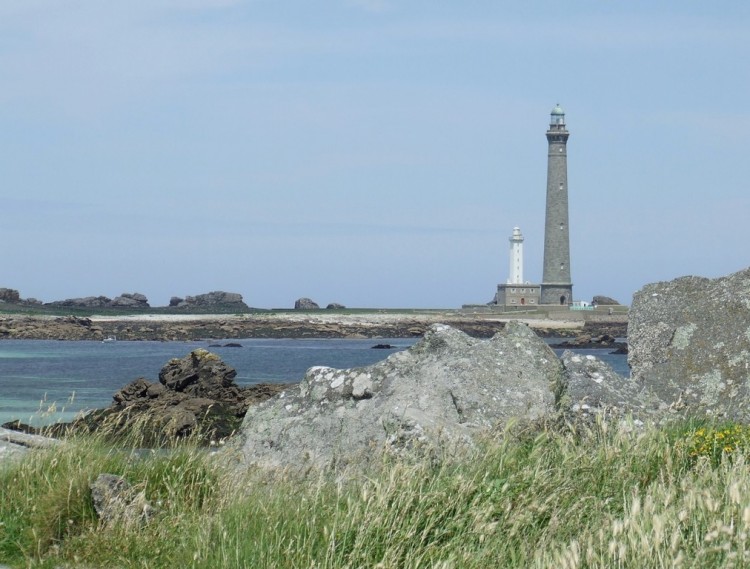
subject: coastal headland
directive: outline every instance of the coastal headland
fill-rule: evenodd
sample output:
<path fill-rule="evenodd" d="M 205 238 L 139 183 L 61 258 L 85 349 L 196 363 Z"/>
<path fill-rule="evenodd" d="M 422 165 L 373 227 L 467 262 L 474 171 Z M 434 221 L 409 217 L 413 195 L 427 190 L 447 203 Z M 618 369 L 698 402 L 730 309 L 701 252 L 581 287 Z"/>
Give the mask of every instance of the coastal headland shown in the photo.
<path fill-rule="evenodd" d="M 90 340 L 99 341 L 107 339 L 128 340 L 181 341 L 205 339 L 272 338 L 401 338 L 422 336 L 429 326 L 436 323 L 447 324 L 477 338 L 491 337 L 511 321 L 520 321 L 527 324 L 541 336 L 569 337 L 584 334 L 607 334 L 617 337 L 627 336 L 627 312 L 623 310 L 610 314 L 598 311 L 583 312 L 525 313 L 475 313 L 470 310 L 440 310 L 278 311 L 262 311 L 240 314 L 165 314 L 161 313 L 64 315 L 10 313 L 0 314 L 0 339 Z"/>

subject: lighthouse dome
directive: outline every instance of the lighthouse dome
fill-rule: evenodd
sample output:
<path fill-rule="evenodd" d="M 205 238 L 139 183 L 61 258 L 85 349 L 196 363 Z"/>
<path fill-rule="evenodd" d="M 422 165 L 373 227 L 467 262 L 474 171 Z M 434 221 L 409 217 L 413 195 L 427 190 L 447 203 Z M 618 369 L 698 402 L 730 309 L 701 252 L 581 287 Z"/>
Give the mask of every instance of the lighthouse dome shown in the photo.
<path fill-rule="evenodd" d="M 559 104 L 557 104 L 553 109 L 551 112 L 551 115 L 563 115 L 565 114 L 562 108 L 561 108 Z"/>

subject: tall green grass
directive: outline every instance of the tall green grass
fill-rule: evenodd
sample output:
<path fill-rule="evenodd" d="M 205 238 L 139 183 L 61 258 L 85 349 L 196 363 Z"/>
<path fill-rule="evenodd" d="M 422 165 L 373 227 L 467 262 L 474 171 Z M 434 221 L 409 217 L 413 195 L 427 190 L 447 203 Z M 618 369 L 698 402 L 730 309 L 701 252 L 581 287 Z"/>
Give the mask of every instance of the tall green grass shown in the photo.
<path fill-rule="evenodd" d="M 255 472 L 237 474 L 224 462 L 187 442 L 165 451 L 135 454 L 113 448 L 97 437 L 74 438 L 55 450 L 35 452 L 0 471 L 0 560 L 20 566 L 255 568 L 368 567 L 526 567 L 750 567 L 750 469 L 740 437 L 730 453 L 698 453 L 708 427 L 684 422 L 668 429 L 639 432 L 602 425 L 589 432 L 542 431 L 499 434 L 480 443 L 474 450 L 444 461 L 404 462 L 386 460 L 368 476 L 339 481 L 327 474 L 303 481 Z M 100 527 L 93 510 L 87 485 L 101 472 L 119 473 L 144 492 L 159 513 L 144 526 Z"/>

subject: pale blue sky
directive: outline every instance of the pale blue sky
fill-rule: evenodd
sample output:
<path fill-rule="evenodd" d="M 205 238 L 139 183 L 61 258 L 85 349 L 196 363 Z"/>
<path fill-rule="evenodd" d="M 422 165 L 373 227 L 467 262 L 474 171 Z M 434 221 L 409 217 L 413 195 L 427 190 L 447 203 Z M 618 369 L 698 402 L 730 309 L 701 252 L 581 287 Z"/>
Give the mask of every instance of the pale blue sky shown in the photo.
<path fill-rule="evenodd" d="M 330 1 L 136 0 L 116 3 L 93 0 L 3 0 L 0 4 L 0 232 L 2 243 L 0 284 L 45 301 L 82 296 L 142 292 L 155 305 L 165 305 L 170 298 L 222 289 L 241 293 L 251 307 L 291 307 L 300 296 L 357 307 L 449 307 L 486 302 L 508 275 L 508 238 L 517 224 L 526 236 L 525 278 L 541 279 L 547 143 L 544 135 L 552 107 L 559 102 L 567 112 L 572 268 L 575 298 L 606 294 L 626 303 L 643 284 L 685 275 L 720 276 L 749 266 L 750 220 L 747 137 L 750 132 L 750 5 L 747 1 L 654 3 L 642 1 L 458 2 L 367 0 Z"/>

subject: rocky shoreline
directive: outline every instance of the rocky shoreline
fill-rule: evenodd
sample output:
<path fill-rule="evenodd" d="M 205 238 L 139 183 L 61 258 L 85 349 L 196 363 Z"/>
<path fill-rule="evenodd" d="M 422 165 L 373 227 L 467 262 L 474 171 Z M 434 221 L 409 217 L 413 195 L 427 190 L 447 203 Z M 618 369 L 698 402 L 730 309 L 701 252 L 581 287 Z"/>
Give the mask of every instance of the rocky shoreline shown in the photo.
<path fill-rule="evenodd" d="M 436 311 L 420 313 L 380 313 L 344 314 L 274 313 L 227 315 L 207 315 L 195 314 L 175 315 L 151 314 L 119 316 L 68 316 L 0 315 L 0 339 L 82 340 L 101 341 L 109 338 L 123 340 L 181 341 L 215 339 L 264 338 L 399 338 L 422 337 L 430 325 L 443 322 L 476 338 L 488 338 L 504 328 L 507 322 L 518 319 L 510 315 L 494 316 L 464 314 L 459 311 Z M 583 334 L 594 336 L 606 334 L 616 337 L 624 337 L 627 333 L 627 315 L 623 314 L 606 320 L 592 320 L 564 321 L 548 319 L 529 319 L 524 321 L 541 336 L 573 337 Z"/>

